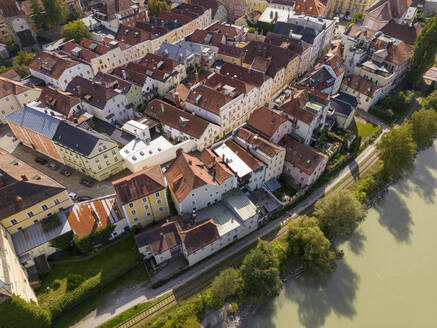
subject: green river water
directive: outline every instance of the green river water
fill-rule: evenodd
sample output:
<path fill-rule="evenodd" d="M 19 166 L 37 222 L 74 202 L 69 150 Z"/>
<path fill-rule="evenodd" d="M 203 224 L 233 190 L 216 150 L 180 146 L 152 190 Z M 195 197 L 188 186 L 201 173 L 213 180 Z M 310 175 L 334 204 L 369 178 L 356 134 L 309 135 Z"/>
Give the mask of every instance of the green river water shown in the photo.
<path fill-rule="evenodd" d="M 311 328 L 326 327 L 330 328 L 353 327 L 366 328 L 370 327 L 397 328 L 408 328 L 412 327 L 429 328 L 437 327 L 437 142 L 433 147 L 417 155 L 413 172 L 410 176 L 391 187 L 383 200 L 369 210 L 366 220 L 360 226 L 355 234 L 339 247 L 345 251 L 344 260 L 339 261 L 336 272 L 315 282 L 302 279 L 287 282 L 279 296 L 260 310 L 256 315 L 243 321 L 243 327 L 282 328 L 304 327 Z"/>

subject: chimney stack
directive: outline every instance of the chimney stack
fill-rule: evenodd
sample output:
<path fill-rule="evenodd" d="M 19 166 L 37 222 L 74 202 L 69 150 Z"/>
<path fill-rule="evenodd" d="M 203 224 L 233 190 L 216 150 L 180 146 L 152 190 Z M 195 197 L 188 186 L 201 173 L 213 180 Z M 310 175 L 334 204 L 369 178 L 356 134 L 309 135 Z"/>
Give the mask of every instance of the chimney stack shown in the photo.
<path fill-rule="evenodd" d="M 28 181 L 27 176 L 23 174 L 24 175 L 21 175 L 22 182 L 23 181 Z"/>
<path fill-rule="evenodd" d="M 122 75 L 124 80 L 128 79 L 126 77 L 126 71 L 124 70 L 122 70 Z"/>
<path fill-rule="evenodd" d="M 177 107 L 180 107 L 180 103 L 179 92 L 175 92 L 174 96 L 175 104 Z"/>

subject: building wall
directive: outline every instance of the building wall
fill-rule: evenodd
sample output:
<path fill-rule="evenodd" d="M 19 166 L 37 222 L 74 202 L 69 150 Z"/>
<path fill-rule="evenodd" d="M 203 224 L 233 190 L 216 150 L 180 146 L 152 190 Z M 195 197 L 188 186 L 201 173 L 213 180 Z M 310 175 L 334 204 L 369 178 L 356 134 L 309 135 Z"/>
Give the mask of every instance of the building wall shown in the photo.
<path fill-rule="evenodd" d="M 106 72 L 115 68 L 116 67 L 124 65 L 126 63 L 125 58 L 120 48 L 116 47 L 117 48 L 112 49 L 105 54 L 92 59 L 90 64 L 93 70 L 95 76 L 99 71 Z"/>
<path fill-rule="evenodd" d="M 318 179 L 325 169 L 328 160 L 327 156 L 317 167 L 311 174 L 307 174 L 291 163 L 285 160 L 284 169 L 284 173 L 292 179 L 294 185 L 298 186 L 302 188 L 313 183 Z"/>
<path fill-rule="evenodd" d="M 12 94 L 6 97 L 0 99 L 0 123 L 6 123 L 5 118 L 8 115 L 14 112 L 25 105 L 25 104 L 29 103 L 38 99 L 41 93 L 41 90 L 36 88 L 24 92 L 24 93 L 16 95 Z"/>
<path fill-rule="evenodd" d="M 276 144 L 281 140 L 284 135 L 291 133 L 292 129 L 292 124 L 288 119 L 287 121 L 281 124 L 270 138 L 269 141 Z"/>
<path fill-rule="evenodd" d="M 248 13 L 252 12 L 253 11 L 259 11 L 262 13 L 267 7 L 267 1 L 263 0 L 247 0 L 246 3 L 246 9 Z"/>
<path fill-rule="evenodd" d="M 101 139 L 89 156 L 86 156 L 80 153 L 70 149 L 59 143 L 55 143 L 58 152 L 60 153 L 65 164 L 99 181 L 105 180 L 111 176 L 116 174 L 124 169 L 124 163 L 118 151 L 118 145 L 114 142 Z"/>
<path fill-rule="evenodd" d="M 138 224 L 145 226 L 157 221 L 164 219 L 170 215 L 170 211 L 167 199 L 166 189 L 162 189 L 162 190 L 158 192 L 136 200 L 122 206 L 123 210 L 128 222 L 129 226 L 132 226 Z"/>
<path fill-rule="evenodd" d="M 29 255 L 29 256 L 31 260 L 26 261 L 23 265 L 26 268 L 33 267 L 31 266 L 35 265 L 34 259 L 39 256 L 42 255 L 46 256 L 46 257 L 56 252 L 58 250 L 55 248 L 50 246 L 49 242 L 40 245 L 23 253 L 24 254 L 20 254 L 19 253 L 20 257 L 24 255 Z"/>
<path fill-rule="evenodd" d="M 142 91 L 142 87 L 138 85 L 132 83 L 132 85 L 130 89 L 126 95 L 126 98 L 128 103 L 133 105 L 135 111 L 138 107 L 144 104 L 144 99 Z"/>
<path fill-rule="evenodd" d="M 121 124 L 134 117 L 132 108 L 127 108 L 129 102 L 126 96 L 120 93 L 107 101 L 103 109 L 96 107 L 92 104 L 85 101 L 83 102 L 83 106 L 85 110 L 89 113 L 102 120 L 108 122 L 112 124 L 119 123 Z M 108 119 L 107 116 L 111 114 L 115 114 L 112 118 Z"/>
<path fill-rule="evenodd" d="M 271 157 L 269 162 L 266 164 L 268 165 L 265 172 L 265 177 L 264 181 L 268 181 L 273 178 L 278 179 L 279 177 L 282 173 L 285 161 L 285 150 L 280 152 L 273 157 Z"/>
<path fill-rule="evenodd" d="M 237 188 L 237 179 L 234 175 L 233 177 L 229 178 L 220 185 L 219 184 L 213 185 L 207 185 L 197 188 L 193 190 L 187 195 L 185 199 L 180 202 L 171 194 L 179 214 L 192 213 L 193 210 L 199 210 L 206 207 L 211 205 L 221 200 L 223 193 L 233 189 Z"/>
<path fill-rule="evenodd" d="M 2 249 L 5 262 L 6 266 L 0 270 L 0 281 L 4 281 L 6 277 L 3 277 L 3 270 L 7 269 L 10 282 L 10 286 L 12 289 L 12 293 L 19 296 L 28 302 L 33 301 L 37 303 L 37 299 L 35 293 L 30 285 L 26 271 L 22 267 L 17 256 L 16 256 L 11 237 L 9 233 L 0 224 L 0 245 L 3 245 Z"/>
<path fill-rule="evenodd" d="M 206 148 L 214 144 L 221 136 L 220 126 L 216 125 L 217 124 L 210 123 L 206 130 L 204 132 L 202 136 L 198 139 L 195 138 L 181 131 L 164 124 L 162 125 L 164 133 L 173 139 L 180 141 L 191 140 L 195 141 L 197 150 L 201 151 Z M 185 149 L 184 152 L 188 152 Z"/>
<path fill-rule="evenodd" d="M 347 15 L 351 17 L 360 12 L 364 13 L 367 8 L 375 1 L 371 0 L 333 0 L 333 2 L 330 11 L 329 17 L 333 17 L 341 14 L 346 16 Z"/>
<path fill-rule="evenodd" d="M 373 97 L 369 97 L 354 90 L 343 83 L 341 86 L 341 91 L 343 91 L 348 94 L 352 95 L 356 97 L 358 101 L 358 105 L 357 107 L 367 112 L 369 111 L 370 107 L 377 103 L 381 97 L 382 95 L 382 89 L 378 89 L 373 95 Z"/>
<path fill-rule="evenodd" d="M 40 221 L 45 218 L 51 215 L 58 213 L 60 209 L 65 209 L 73 205 L 73 204 L 66 191 L 63 191 L 58 194 L 23 210 L 1 220 L 1 224 L 12 234 L 18 231 L 19 227 L 23 229 L 28 227 L 34 224 L 34 221 Z M 31 181 L 32 177 L 26 177 Z M 48 208 L 44 211 L 43 206 Z M 16 220 L 13 223 L 12 220 Z"/>
<path fill-rule="evenodd" d="M 28 129 L 26 129 L 20 126 L 10 122 L 7 122 L 14 134 L 22 143 L 31 148 L 52 158 L 62 163 L 64 162 L 61 155 L 58 150 L 53 141 Z"/>
<path fill-rule="evenodd" d="M 185 140 L 178 144 L 173 146 L 173 147 L 160 152 L 149 156 L 144 158 L 140 161 L 135 161 L 134 163 L 129 160 L 125 159 L 125 167 L 134 173 L 138 172 L 146 168 L 156 165 L 162 165 L 171 161 L 176 158 L 176 153 L 177 149 L 181 149 L 187 153 L 191 152 L 197 149 L 196 141 L 192 140 Z M 120 154 L 123 154 L 122 150 L 120 150 Z"/>

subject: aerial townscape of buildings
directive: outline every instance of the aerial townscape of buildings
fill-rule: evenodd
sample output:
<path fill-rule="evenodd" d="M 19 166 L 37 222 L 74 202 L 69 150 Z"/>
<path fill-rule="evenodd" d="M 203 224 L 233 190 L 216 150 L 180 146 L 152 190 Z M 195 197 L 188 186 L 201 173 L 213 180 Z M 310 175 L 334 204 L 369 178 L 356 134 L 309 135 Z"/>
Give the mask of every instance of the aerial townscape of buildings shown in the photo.
<path fill-rule="evenodd" d="M 192 266 L 254 231 L 288 202 L 277 195 L 284 183 L 299 192 L 309 189 L 326 170 L 335 153 L 320 146 L 318 140 L 324 134 L 337 129 L 354 139 L 352 127 L 357 112 L 366 112 L 396 87 L 408 70 L 414 43 L 423 26 L 412 20 L 419 10 L 434 10 L 431 4 L 419 7 L 410 0 L 222 0 L 185 0 L 172 2 L 171 7 L 155 16 L 150 15 L 144 2 L 131 0 L 77 1 L 85 17 L 81 19 L 92 34 L 80 41 L 62 39 L 47 43 L 34 29 L 28 1 L 0 0 L 0 57 L 8 58 L 11 42 L 22 50 L 36 52 L 28 67 L 30 75 L 22 79 L 11 71 L 0 75 L 0 124 L 15 140 L 15 145 L 31 156 L 23 157 L 0 143 L 0 302 L 16 294 L 28 301 L 38 301 L 33 288 L 39 284 L 39 277 L 51 269 L 46 257 L 58 251 L 49 241 L 70 231 L 81 239 L 100 227 L 114 226 L 111 239 L 133 230 L 138 251 L 157 270 L 177 256 L 185 258 L 187 266 Z M 97 190 L 104 185 L 106 193 L 84 199 L 69 181 L 74 179 Z M 338 22 L 359 12 L 364 14 L 362 21 L 345 26 Z M 247 20 L 271 27 L 269 31 L 248 27 Z"/>

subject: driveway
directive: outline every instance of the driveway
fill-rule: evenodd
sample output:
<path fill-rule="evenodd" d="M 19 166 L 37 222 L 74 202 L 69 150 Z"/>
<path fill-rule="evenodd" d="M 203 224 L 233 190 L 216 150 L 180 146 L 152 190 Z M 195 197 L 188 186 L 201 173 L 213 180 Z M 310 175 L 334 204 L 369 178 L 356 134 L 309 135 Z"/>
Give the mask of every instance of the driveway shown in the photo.
<path fill-rule="evenodd" d="M 66 187 L 70 191 L 74 192 L 79 196 L 89 196 L 93 198 L 99 197 L 114 193 L 114 189 L 112 187 L 112 182 L 130 173 L 126 170 L 102 182 L 96 182 L 94 186 L 90 188 L 80 184 L 80 180 L 88 177 L 80 172 L 75 170 L 60 163 L 57 164 L 61 167 L 57 170 L 49 169 L 48 164 L 44 165 L 35 162 L 35 157 L 41 157 L 47 159 L 49 163 L 54 163 L 56 161 L 24 145 L 20 145 L 18 141 L 14 141 L 14 136 L 8 125 L 0 125 L 0 147 L 4 149 L 19 159 L 50 177 Z M 59 172 L 65 168 L 72 172 L 72 176 L 66 177 Z"/>

